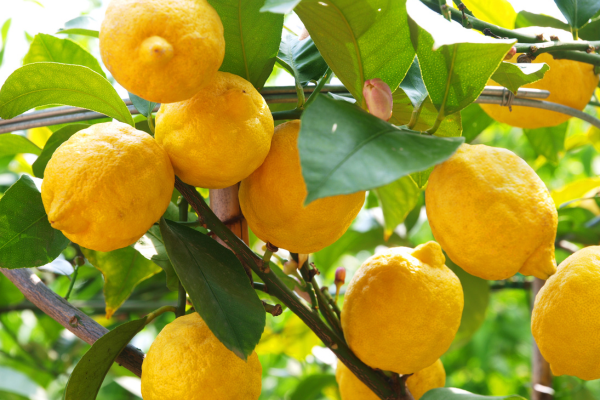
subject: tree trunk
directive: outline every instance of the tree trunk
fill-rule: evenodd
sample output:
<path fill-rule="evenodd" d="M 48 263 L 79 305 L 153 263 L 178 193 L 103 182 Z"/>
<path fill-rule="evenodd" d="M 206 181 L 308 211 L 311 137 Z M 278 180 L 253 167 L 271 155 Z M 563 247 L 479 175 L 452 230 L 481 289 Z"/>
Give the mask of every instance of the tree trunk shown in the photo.
<path fill-rule="evenodd" d="M 553 379 L 549 364 L 543 357 L 537 345 L 534 340 L 533 342 L 532 373 L 532 400 L 552 400 L 554 392 L 552 388 L 552 381 Z M 546 282 L 536 277 L 532 285 L 533 301 L 539 291 Z"/>

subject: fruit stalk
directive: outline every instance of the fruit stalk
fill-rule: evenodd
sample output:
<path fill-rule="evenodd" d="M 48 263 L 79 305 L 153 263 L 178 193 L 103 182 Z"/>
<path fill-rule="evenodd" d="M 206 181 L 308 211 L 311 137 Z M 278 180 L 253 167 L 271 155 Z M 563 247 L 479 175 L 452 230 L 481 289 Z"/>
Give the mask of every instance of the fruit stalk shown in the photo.
<path fill-rule="evenodd" d="M 231 249 L 245 266 L 250 268 L 261 278 L 268 288 L 270 294 L 281 301 L 300 318 L 347 367 L 377 395 L 384 400 L 403 400 L 403 396 L 394 389 L 389 381 L 381 372 L 373 370 L 365 364 L 348 348 L 347 344 L 334 333 L 317 314 L 300 302 L 299 298 L 277 277 L 273 271 L 263 272 L 262 267 L 262 260 L 248 248 L 246 244 L 225 226 L 213 212 L 195 190 L 176 178 L 175 186 L 189 202 L 207 228 L 213 232 L 221 239 L 223 243 Z"/>

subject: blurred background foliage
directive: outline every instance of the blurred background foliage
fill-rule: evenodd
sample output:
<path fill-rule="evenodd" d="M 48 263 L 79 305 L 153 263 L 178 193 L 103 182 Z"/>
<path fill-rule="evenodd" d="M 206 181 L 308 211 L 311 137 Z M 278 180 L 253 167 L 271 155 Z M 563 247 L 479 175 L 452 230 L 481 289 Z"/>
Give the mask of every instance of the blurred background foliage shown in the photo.
<path fill-rule="evenodd" d="M 532 340 L 530 326 L 531 295 L 529 278 L 518 275 L 507 282 L 488 282 L 467 274 L 449 260 L 447 265 L 456 272 L 464 286 L 466 305 L 461 328 L 450 350 L 442 357 L 447 373 L 447 385 L 486 395 L 517 394 L 530 397 Z M 476 104 L 463 111 L 464 134 L 468 141 L 510 149 L 527 161 L 544 181 L 551 191 L 557 205 L 568 203 L 559 210 L 559 229 L 557 239 L 557 261 L 561 261 L 573 251 L 584 246 L 600 244 L 600 208 L 596 196 L 600 189 L 600 179 L 596 177 L 600 171 L 600 131 L 575 119 L 551 134 L 540 135 L 492 122 Z M 89 347 L 25 300 L 18 290 L 0 273 L 0 400 L 60 400 L 71 370 Z M 267 317 L 267 328 L 257 349 L 263 368 L 263 388 L 261 400 L 291 399 L 298 400 L 340 399 L 334 378 L 336 358 L 295 315 L 286 309 L 280 317 Z M 426 218 L 423 193 L 414 208 L 388 239 L 384 240 L 383 213 L 375 193 L 369 193 L 365 206 L 352 226 L 337 243 L 311 256 L 321 275 L 317 278 L 333 292 L 335 268 L 342 266 L 348 270 L 348 281 L 365 259 L 388 246 L 414 246 L 434 239 Z M 164 271 L 140 283 L 129 298 L 110 320 L 105 319 L 104 278 L 99 270 L 87 262 L 80 270 L 69 300 L 109 329 L 129 320 L 138 318 L 162 305 L 176 303 L 177 294 L 166 289 Z M 114 365 L 98 395 L 99 400 L 118 400 L 139 399 L 139 379 L 123 368 Z M 600 381 L 587 382 L 567 376 L 555 378 L 556 400 L 583 400 L 600 398 Z M 64 252 L 61 260 L 35 271 L 52 290 L 64 297 L 70 285 L 70 277 L 60 273 L 61 265 L 72 263 L 79 250 L 70 245 Z M 36 159 L 34 155 L 20 154 L 0 158 L 0 197 L 23 173 L 32 174 L 31 165 Z M 138 335 L 132 344 L 147 352 L 157 333 L 174 318 L 164 314 Z M 11 45 L 11 36 L 23 36 L 29 43 L 35 33 L 13 29 L 0 16 L 1 55 L 6 44 Z M 20 133 L 42 148 L 52 131 L 48 128 L 38 128 Z M 290 84 L 289 76 L 277 66 L 268 84 Z M 97 42 L 83 36 L 69 37 L 97 55 Z M 263 244 L 251 235 L 251 246 L 259 253 L 263 252 Z M 89 2 L 89 11 L 97 10 L 103 2 Z M 282 251 L 278 255 L 280 265 L 290 255 Z M 5 68 L 0 68 L 2 80 L 8 75 Z M 597 110 L 591 106 L 586 111 L 596 116 Z M 43 7 L 42 3 L 30 0 L 32 6 Z M 178 202 L 176 192 L 172 201 Z M 207 191 L 200 191 L 207 198 Z"/>

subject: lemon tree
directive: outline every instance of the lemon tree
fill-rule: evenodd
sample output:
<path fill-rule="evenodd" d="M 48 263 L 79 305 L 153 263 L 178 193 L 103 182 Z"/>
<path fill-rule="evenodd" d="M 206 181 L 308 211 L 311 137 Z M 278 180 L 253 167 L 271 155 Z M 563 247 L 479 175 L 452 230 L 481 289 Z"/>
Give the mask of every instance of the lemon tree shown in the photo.
<path fill-rule="evenodd" d="M 0 378 L 0 398 L 142 399 L 349 400 L 523 399 L 553 392 L 557 398 L 594 398 L 596 388 L 585 381 L 599 379 L 596 296 L 600 211 L 598 203 L 598 86 L 600 67 L 600 3 L 580 0 L 554 2 L 567 23 L 546 15 L 515 11 L 514 1 L 443 4 L 435 0 L 106 0 L 98 19 L 83 15 L 67 22 L 54 34 L 35 31 L 22 55 L 23 66 L 7 72 L 0 93 Z M 13 28 L 9 19 L 0 26 L 0 66 L 7 58 Z M 532 339 L 541 353 L 528 358 Z M 84 339 L 92 348 L 82 347 L 73 337 Z M 500 336 L 511 345 L 494 345 Z M 527 299 L 535 300 L 531 317 Z"/>

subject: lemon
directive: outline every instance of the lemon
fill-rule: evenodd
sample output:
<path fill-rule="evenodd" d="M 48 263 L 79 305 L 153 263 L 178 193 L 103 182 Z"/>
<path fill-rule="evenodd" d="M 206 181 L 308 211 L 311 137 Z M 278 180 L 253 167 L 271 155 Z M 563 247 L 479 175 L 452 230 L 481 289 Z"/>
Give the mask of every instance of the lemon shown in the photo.
<path fill-rule="evenodd" d="M 43 203 L 52 227 L 61 231 L 67 238 L 84 247 L 94 250 L 106 252 L 134 244 L 165 212 L 170 201 L 174 185 L 174 173 L 167 155 L 151 136 L 119 121 L 94 125 L 76 133 L 56 150 L 46 168 L 41 192 Z"/>
<path fill-rule="evenodd" d="M 105 17 L 100 30 L 100 52 L 105 65 L 117 82 L 130 92 L 149 101 L 160 103 L 178 102 L 190 98 L 213 79 L 224 58 L 225 46 L 222 24 L 218 14 L 206 0 L 112 0 L 107 8 Z"/>
<path fill-rule="evenodd" d="M 594 65 L 570 60 L 556 59 L 549 53 L 541 53 L 532 63 L 546 63 L 551 68 L 545 74 L 544 78 L 534 83 L 523 86 L 523 88 L 532 88 L 550 91 L 550 96 L 544 100 L 583 110 L 589 101 L 599 81 L 599 77 L 594 72 Z M 571 116 L 564 114 L 547 110 L 521 106 L 512 106 L 512 112 L 505 106 L 486 104 L 480 104 L 487 114 L 497 121 L 517 127 L 533 129 L 543 127 L 549 127 L 558 125 L 568 120 Z M 563 30 L 545 27 L 527 27 L 514 30 L 518 32 L 534 35 L 544 34 L 545 39 L 549 40 L 551 35 L 556 36 L 563 42 L 573 41 L 570 33 Z M 496 86 L 501 86 L 490 79 L 487 85 Z M 516 64 L 518 54 L 508 61 Z"/>
<path fill-rule="evenodd" d="M 184 182 L 202 188 L 224 188 L 237 183 L 248 176 L 262 164 L 269 151 L 274 130 L 274 122 L 268 106 L 262 96 L 248 81 L 234 74 L 218 72 L 214 79 L 191 99 L 176 103 L 162 105 L 157 115 L 156 131 L 155 138 L 168 153 L 176 173 Z"/>
<path fill-rule="evenodd" d="M 207 399 L 224 400 L 256 400 L 260 397 L 262 368 L 255 351 L 244 362 L 220 342 L 196 312 L 177 319 L 165 327 L 155 339 L 142 365 L 142 394 L 144 400 L 203 400 Z"/>
<path fill-rule="evenodd" d="M 302 175 L 297 141 L 301 121 L 295 120 L 276 126 L 270 151 L 263 164 L 247 178 L 241 182 L 239 193 L 240 206 L 251 230 L 262 240 L 291 252 L 306 254 L 318 251 L 336 241 L 346 231 L 364 203 L 365 191 L 347 195 L 340 195 L 319 199 L 304 207 L 304 201 L 307 194 L 306 186 Z"/>
<path fill-rule="evenodd" d="M 571 375 L 586 380 L 600 379 L 600 342 L 597 337 L 600 330 L 600 305 L 598 301 L 600 294 L 600 246 L 590 246 L 579 251 L 570 256 L 559 265 L 556 274 L 549 278 L 536 297 L 532 317 L 532 333 L 541 353 L 548 362 L 554 375 Z"/>
<path fill-rule="evenodd" d="M 456 275 L 445 264 L 445 258 L 437 242 L 428 242 L 413 249 L 404 247 L 391 248 L 366 260 L 356 273 L 347 287 L 341 318 L 344 335 L 349 346 L 360 359 L 371 367 L 403 374 L 414 373 L 431 365 L 449 348 L 459 327 L 464 303 L 462 287 Z"/>
<path fill-rule="evenodd" d="M 546 279 L 555 272 L 554 243 L 557 227 L 557 212 L 549 192 L 542 181 L 527 163 L 509 150 L 481 145 L 463 144 L 448 160 L 436 166 L 430 176 L 426 192 L 426 210 L 433 235 L 454 262 L 469 273 L 484 279 L 496 280 L 509 278 L 518 272 Z"/>
<path fill-rule="evenodd" d="M 428 390 L 445 386 L 446 374 L 442 362 L 438 359 L 435 363 L 411 375 L 406 381 L 406 385 L 415 400 L 419 400 Z M 336 373 L 336 380 L 338 383 L 342 400 L 379 400 L 379 398 L 342 363 L 338 362 Z"/>

